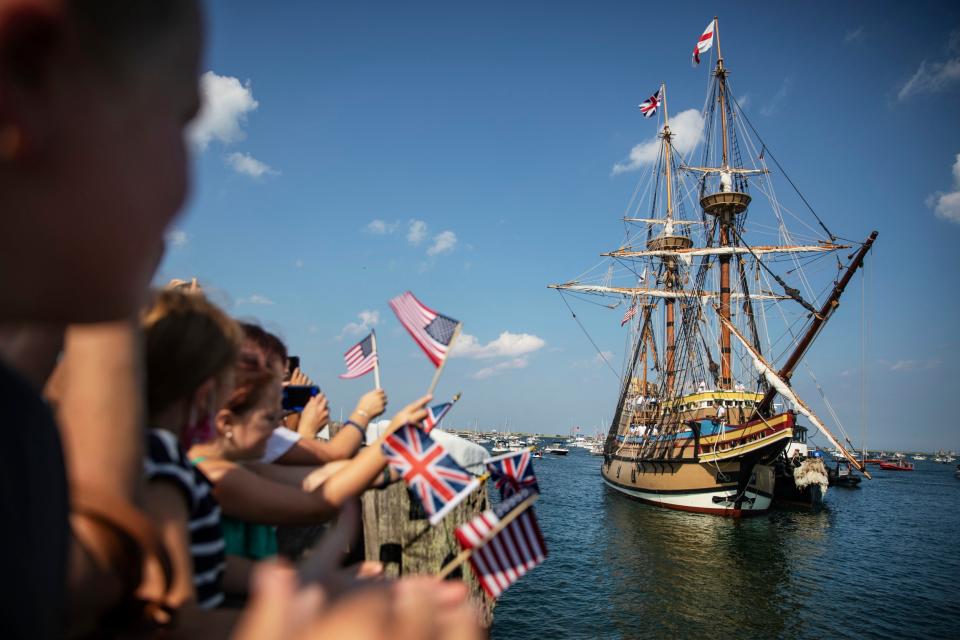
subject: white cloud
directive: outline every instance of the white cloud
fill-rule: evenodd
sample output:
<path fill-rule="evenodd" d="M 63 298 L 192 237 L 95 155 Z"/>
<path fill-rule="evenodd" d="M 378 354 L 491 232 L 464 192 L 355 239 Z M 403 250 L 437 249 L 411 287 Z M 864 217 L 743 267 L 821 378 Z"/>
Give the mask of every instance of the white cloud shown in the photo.
<path fill-rule="evenodd" d="M 786 76 L 782 81 L 779 89 L 769 102 L 760 109 L 761 115 L 770 117 L 775 114 L 779 109 L 784 100 L 792 90 L 792 79 Z"/>
<path fill-rule="evenodd" d="M 258 103 L 254 98 L 249 80 L 243 83 L 238 78 L 218 75 L 212 71 L 207 71 L 200 77 L 200 89 L 202 101 L 200 112 L 188 128 L 188 137 L 196 148 L 203 150 L 215 139 L 226 145 L 241 140 L 246 136 L 243 128 L 248 114 L 258 108 Z"/>
<path fill-rule="evenodd" d="M 864 27 L 861 25 L 854 29 L 849 31 L 844 35 L 843 42 L 845 44 L 853 44 L 862 42 L 865 37 Z"/>
<path fill-rule="evenodd" d="M 472 377 L 476 379 L 485 379 L 499 374 L 509 370 L 526 368 L 530 362 L 525 356 L 504 361 L 491 366 L 481 369 L 474 373 Z"/>
<path fill-rule="evenodd" d="M 359 322 L 351 322 L 344 326 L 340 336 L 347 335 L 357 336 L 378 325 L 380 320 L 380 313 L 376 310 L 364 310 L 358 313 Z"/>
<path fill-rule="evenodd" d="M 257 294 L 253 294 L 246 298 L 241 298 L 236 300 L 236 304 L 268 305 L 272 305 L 275 303 L 267 297 Z"/>
<path fill-rule="evenodd" d="M 921 62 L 919 67 L 912 77 L 902 86 L 898 93 L 898 101 L 904 101 L 912 95 L 916 94 L 941 92 L 950 89 L 953 85 L 960 84 L 960 58 L 954 58 L 941 62 L 935 62 L 929 63 L 925 60 Z"/>
<path fill-rule="evenodd" d="M 935 368 L 940 365 L 940 360 L 936 358 L 931 358 L 924 360 L 914 360 L 910 359 L 906 360 L 900 360 L 890 365 L 890 370 L 903 372 L 921 370 L 927 370 Z"/>
<path fill-rule="evenodd" d="M 272 168 L 268 165 L 252 157 L 249 153 L 234 152 L 225 157 L 225 159 L 228 165 L 238 173 L 255 178 L 259 178 L 265 175 L 279 175 L 279 171 Z"/>
<path fill-rule="evenodd" d="M 297 258 L 294 262 L 295 267 L 299 269 L 299 268 L 303 268 L 303 267 L 305 263 L 304 263 L 303 259 L 299 258 Z"/>
<path fill-rule="evenodd" d="M 682 156 L 693 150 L 703 139 L 704 122 L 700 112 L 694 109 L 690 109 L 679 113 L 671 119 L 670 126 L 673 137 L 673 146 Z M 655 163 L 659 154 L 660 142 L 657 135 L 631 148 L 628 161 L 615 164 L 611 173 L 617 175 L 625 172 L 637 170 L 644 166 Z"/>
<path fill-rule="evenodd" d="M 414 245 L 418 245 L 426 238 L 427 232 L 427 224 L 421 220 L 414 219 L 409 221 L 408 225 L 408 229 L 406 237 L 409 242 Z"/>
<path fill-rule="evenodd" d="M 376 235 L 385 235 L 394 233 L 399 225 L 399 222 L 395 222 L 389 223 L 381 219 L 375 219 L 366 225 L 365 230 L 367 232 Z"/>
<path fill-rule="evenodd" d="M 501 357 L 513 357 L 522 356 L 536 351 L 547 345 L 544 340 L 534 335 L 525 333 L 519 334 L 503 331 L 498 338 L 482 346 L 474 335 L 464 333 L 460 335 L 450 353 L 450 357 L 463 357 L 475 359 L 485 359 Z"/>
<path fill-rule="evenodd" d="M 427 255 L 433 256 L 452 251 L 455 247 L 457 243 L 457 238 L 454 232 L 448 230 L 440 233 L 434 236 L 432 245 L 427 250 Z"/>
<path fill-rule="evenodd" d="M 933 194 L 927 198 L 927 206 L 933 208 L 937 217 L 951 222 L 960 223 L 960 153 L 958 153 L 954 164 L 952 170 L 954 181 L 954 190 L 947 193 L 940 192 Z"/>
<path fill-rule="evenodd" d="M 737 100 L 738 105 L 742 109 L 747 109 L 750 103 L 750 94 L 746 93 Z"/>
<path fill-rule="evenodd" d="M 186 245 L 189 241 L 188 235 L 185 231 L 178 229 L 170 229 L 165 235 L 165 239 L 168 246 L 173 247 L 181 247 Z"/>

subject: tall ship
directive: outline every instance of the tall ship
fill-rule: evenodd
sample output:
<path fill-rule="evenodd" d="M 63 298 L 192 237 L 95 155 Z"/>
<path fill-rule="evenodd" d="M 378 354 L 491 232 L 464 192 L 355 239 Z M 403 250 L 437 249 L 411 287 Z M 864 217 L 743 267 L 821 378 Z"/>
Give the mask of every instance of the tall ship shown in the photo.
<path fill-rule="evenodd" d="M 665 84 L 640 107 L 643 114 L 659 118 L 658 149 L 647 156 L 647 167 L 624 217 L 624 243 L 608 253 L 597 267 L 574 280 L 549 286 L 566 298 L 604 297 L 601 305 L 624 310 L 623 323 L 631 328 L 615 412 L 603 448 L 602 479 L 609 487 L 641 501 L 670 509 L 734 516 L 762 513 L 770 508 L 777 482 L 793 482 L 789 475 L 778 478 L 774 466 L 790 468 L 784 454 L 791 441 L 807 432 L 797 421 L 807 422 L 859 470 L 866 474 L 863 465 L 794 391 L 790 378 L 839 305 L 840 297 L 868 254 L 878 232 L 857 243 L 836 236 L 792 184 L 733 96 L 715 18 L 697 46 L 700 52 L 710 49 L 716 36 L 715 60 L 701 117 L 702 139 L 691 145 L 671 129 Z M 775 190 L 785 178 L 797 207 L 778 198 Z M 684 129 L 688 131 L 696 111 L 685 113 Z"/>

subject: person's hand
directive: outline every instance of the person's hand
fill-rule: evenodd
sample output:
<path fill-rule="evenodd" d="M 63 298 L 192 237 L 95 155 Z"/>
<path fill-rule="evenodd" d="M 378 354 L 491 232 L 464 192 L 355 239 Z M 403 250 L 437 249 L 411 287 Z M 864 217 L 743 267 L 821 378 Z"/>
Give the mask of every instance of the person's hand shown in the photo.
<path fill-rule="evenodd" d="M 297 432 L 305 438 L 310 439 L 315 438 L 317 433 L 329 423 L 329 411 L 327 397 L 321 392 L 309 400 L 302 411 L 297 428 Z"/>
<path fill-rule="evenodd" d="M 306 374 L 305 375 L 299 367 L 292 372 L 290 379 L 290 385 L 301 386 L 313 386 L 314 383 Z"/>
<path fill-rule="evenodd" d="M 387 404 L 387 397 L 385 391 L 381 389 L 377 389 L 368 392 L 361 397 L 357 404 L 355 411 L 365 418 L 369 422 L 373 420 L 384 412 Z"/>
<path fill-rule="evenodd" d="M 432 395 L 428 394 L 401 409 L 391 420 L 388 430 L 392 430 L 408 423 L 415 424 L 420 422 L 427 417 L 426 407 L 432 399 Z"/>

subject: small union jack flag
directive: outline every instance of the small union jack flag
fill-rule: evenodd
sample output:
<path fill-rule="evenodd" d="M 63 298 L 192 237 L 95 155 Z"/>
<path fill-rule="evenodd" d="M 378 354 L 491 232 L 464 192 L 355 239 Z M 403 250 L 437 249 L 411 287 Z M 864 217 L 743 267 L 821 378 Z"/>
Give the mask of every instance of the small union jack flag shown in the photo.
<path fill-rule="evenodd" d="M 645 101 L 639 105 L 639 109 L 644 117 L 649 118 L 656 114 L 658 108 L 663 99 L 663 89 L 662 87 Z"/>
<path fill-rule="evenodd" d="M 524 489 L 539 493 L 539 488 L 532 464 L 532 457 L 530 451 L 525 450 L 520 452 L 506 454 L 487 460 L 486 465 L 491 477 L 495 481 L 495 485 L 500 491 L 501 499 L 506 499 Z"/>
<path fill-rule="evenodd" d="M 455 534 L 462 549 L 471 549 L 470 563 L 481 585 L 490 596 L 495 598 L 526 573 L 544 561 L 547 555 L 547 549 L 532 508 L 527 507 L 514 520 L 498 531 L 496 529 L 507 516 L 532 494 L 528 491 L 522 491 L 456 529 Z"/>
<path fill-rule="evenodd" d="M 423 431 L 427 433 L 440 424 L 442 420 L 452 407 L 454 403 L 450 402 L 449 402 L 427 408 L 428 415 L 423 422 Z"/>
<path fill-rule="evenodd" d="M 385 438 L 382 448 L 391 468 L 398 472 L 421 503 L 432 525 L 436 525 L 444 516 L 479 486 L 478 480 L 457 464 L 441 445 L 416 426 L 408 424 Z"/>

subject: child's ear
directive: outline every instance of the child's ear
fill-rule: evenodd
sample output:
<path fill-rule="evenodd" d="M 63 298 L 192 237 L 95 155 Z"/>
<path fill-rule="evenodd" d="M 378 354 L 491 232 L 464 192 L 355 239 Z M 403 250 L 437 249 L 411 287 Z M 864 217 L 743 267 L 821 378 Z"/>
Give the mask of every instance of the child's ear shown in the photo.
<path fill-rule="evenodd" d="M 216 414 L 214 418 L 215 427 L 219 436 L 224 437 L 226 433 L 233 430 L 237 423 L 237 416 L 231 411 L 227 409 L 221 409 Z"/>

